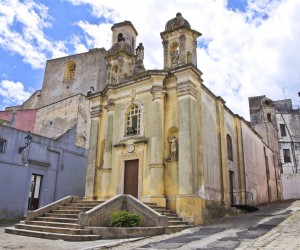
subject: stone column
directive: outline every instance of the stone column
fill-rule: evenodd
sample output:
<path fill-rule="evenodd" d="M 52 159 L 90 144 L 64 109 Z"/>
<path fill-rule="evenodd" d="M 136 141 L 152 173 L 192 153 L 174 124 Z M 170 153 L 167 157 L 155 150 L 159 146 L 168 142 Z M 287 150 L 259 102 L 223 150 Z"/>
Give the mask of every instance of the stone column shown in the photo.
<path fill-rule="evenodd" d="M 87 167 L 86 178 L 85 195 L 84 199 L 92 199 L 95 194 L 95 186 L 96 164 L 97 155 L 98 143 L 98 131 L 100 115 L 102 110 L 102 108 L 99 104 L 99 103 L 96 99 L 97 98 L 91 100 L 91 112 L 90 110 L 91 117 L 90 134 L 88 158 Z"/>
<path fill-rule="evenodd" d="M 180 34 L 179 41 L 180 45 L 179 46 L 179 64 L 186 64 L 187 62 L 187 58 L 185 46 L 186 40 L 186 36 L 182 34 L 181 36 Z"/>
<path fill-rule="evenodd" d="M 153 86 L 151 92 L 153 96 L 153 129 L 153 134 L 150 140 L 150 171 L 151 175 L 150 182 L 150 192 L 151 200 L 162 206 L 165 206 L 164 185 L 164 145 L 163 141 L 164 135 L 164 96 L 166 92 L 163 86 Z"/>
<path fill-rule="evenodd" d="M 194 43 L 192 54 L 192 62 L 196 67 L 197 65 L 197 40 L 196 39 L 193 41 Z"/>
<path fill-rule="evenodd" d="M 163 44 L 164 58 L 164 69 L 166 69 L 170 68 L 169 62 L 170 64 L 169 54 L 169 50 L 168 48 L 169 42 L 165 40 L 161 43 Z"/>
<path fill-rule="evenodd" d="M 197 155 L 197 124 L 195 115 L 196 113 L 196 85 L 189 80 L 177 84 L 178 104 L 178 122 L 179 126 L 178 128 L 179 132 L 178 137 L 178 146 L 179 150 L 178 163 L 179 187 L 179 196 L 193 196 L 196 192 L 196 185 L 194 176 L 198 174 L 196 173 Z"/>

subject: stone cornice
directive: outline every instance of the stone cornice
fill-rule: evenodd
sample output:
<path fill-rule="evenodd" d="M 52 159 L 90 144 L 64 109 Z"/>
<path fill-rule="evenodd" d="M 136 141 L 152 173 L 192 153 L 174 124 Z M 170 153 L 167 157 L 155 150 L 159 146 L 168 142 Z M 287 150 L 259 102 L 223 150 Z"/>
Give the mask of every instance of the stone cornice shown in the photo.
<path fill-rule="evenodd" d="M 90 112 L 91 118 L 94 118 L 99 117 L 103 109 L 104 108 L 100 105 L 95 106 L 91 107 L 91 111 Z"/>
<path fill-rule="evenodd" d="M 195 97 L 195 99 L 197 95 L 197 91 L 196 84 L 195 84 L 191 81 L 184 81 L 186 82 L 181 82 L 177 83 L 177 93 L 178 97 L 183 96 L 189 95 Z"/>

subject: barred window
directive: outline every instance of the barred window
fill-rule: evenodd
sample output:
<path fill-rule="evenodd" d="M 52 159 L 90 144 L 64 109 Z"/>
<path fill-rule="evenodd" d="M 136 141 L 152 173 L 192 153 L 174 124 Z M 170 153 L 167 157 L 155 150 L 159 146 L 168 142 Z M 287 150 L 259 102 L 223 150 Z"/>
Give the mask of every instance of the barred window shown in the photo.
<path fill-rule="evenodd" d="M 284 163 L 288 163 L 291 162 L 290 151 L 289 149 L 283 149 L 283 151 Z"/>
<path fill-rule="evenodd" d="M 141 113 L 139 108 L 137 105 L 133 105 L 128 111 L 127 115 L 126 116 L 126 135 L 131 135 L 140 134 L 140 113 Z"/>
<path fill-rule="evenodd" d="M 280 132 L 282 137 L 283 137 L 287 136 L 286 131 L 285 125 L 284 124 L 280 124 Z"/>
<path fill-rule="evenodd" d="M 0 153 L 4 153 L 5 152 L 6 140 L 0 139 Z"/>

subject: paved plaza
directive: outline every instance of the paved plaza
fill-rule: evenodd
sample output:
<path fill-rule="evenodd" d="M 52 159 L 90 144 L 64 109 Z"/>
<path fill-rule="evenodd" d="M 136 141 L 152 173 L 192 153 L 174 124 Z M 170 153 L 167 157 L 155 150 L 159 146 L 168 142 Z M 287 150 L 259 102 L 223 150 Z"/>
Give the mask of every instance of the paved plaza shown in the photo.
<path fill-rule="evenodd" d="M 136 238 L 115 240 L 103 240 L 84 242 L 68 242 L 60 240 L 50 240 L 5 234 L 3 224 L 0 230 L 0 249 L 37 249 L 41 250 L 52 249 L 112 249 L 142 249 L 206 249 L 212 249 L 216 250 L 227 249 L 245 249 L 249 250 L 264 249 L 284 249 L 293 250 L 300 249 L 300 200 L 298 201 L 287 201 L 277 202 L 261 207 L 260 210 L 255 212 L 227 218 L 209 224 L 191 228 L 171 235 L 164 235 L 140 239 Z"/>

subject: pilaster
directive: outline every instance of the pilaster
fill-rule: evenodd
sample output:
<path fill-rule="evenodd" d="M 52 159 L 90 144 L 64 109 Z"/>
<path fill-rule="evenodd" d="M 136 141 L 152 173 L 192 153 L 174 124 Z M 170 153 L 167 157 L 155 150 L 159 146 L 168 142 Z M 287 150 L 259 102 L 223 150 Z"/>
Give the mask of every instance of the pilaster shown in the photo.
<path fill-rule="evenodd" d="M 196 175 L 197 153 L 197 124 L 195 116 L 196 112 L 196 93 L 197 95 L 196 85 L 191 81 L 186 81 L 184 82 L 180 82 L 177 84 L 178 106 L 178 119 L 179 129 L 178 139 L 179 153 L 178 162 L 179 184 L 179 196 L 193 196 L 196 191 L 196 184 L 194 180 L 194 176 Z"/>
<path fill-rule="evenodd" d="M 150 182 L 150 197 L 151 201 L 158 203 L 160 205 L 165 206 L 166 204 L 164 193 L 164 153 L 163 155 L 164 149 L 163 141 L 164 133 L 164 98 L 166 91 L 163 86 L 153 86 L 151 91 L 150 91 L 153 97 L 153 130 L 152 128 L 153 134 L 150 140 L 150 171 L 151 175 Z"/>
<path fill-rule="evenodd" d="M 163 46 L 164 60 L 164 69 L 168 69 L 169 67 L 168 68 L 169 62 L 168 60 L 169 56 L 169 48 L 168 50 L 169 42 L 165 40 L 162 42 Z"/>
<path fill-rule="evenodd" d="M 98 145 L 98 137 L 99 119 L 101 119 L 102 107 L 99 103 L 99 100 L 95 98 L 95 99 L 91 101 L 92 106 L 90 111 L 91 119 L 90 137 L 89 144 L 89 149 L 87 167 L 86 180 L 85 195 L 84 199 L 91 199 L 94 197 L 95 193 L 96 164 Z"/>
<path fill-rule="evenodd" d="M 101 196 L 105 197 L 109 197 L 110 195 L 111 169 L 112 171 L 112 161 L 113 139 L 114 118 L 115 108 L 115 104 L 113 100 L 111 99 L 110 98 L 104 108 L 107 110 L 107 116 L 106 133 L 105 142 L 106 140 L 104 151 L 103 162 L 103 166 L 100 170 L 102 175 L 101 188 Z"/>
<path fill-rule="evenodd" d="M 228 202 L 229 205 L 230 201 L 229 192 L 228 173 L 227 158 L 227 153 L 226 149 L 227 149 L 226 135 L 224 121 L 224 109 L 225 101 L 220 97 L 218 97 L 216 101 L 216 117 L 217 117 L 216 121 L 218 137 L 219 158 L 220 174 L 220 179 L 221 193 L 222 197 L 221 198 L 224 202 Z"/>

